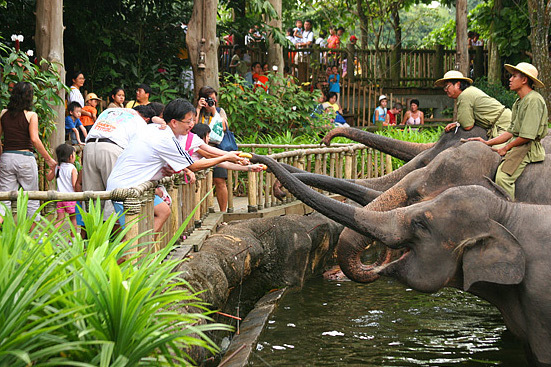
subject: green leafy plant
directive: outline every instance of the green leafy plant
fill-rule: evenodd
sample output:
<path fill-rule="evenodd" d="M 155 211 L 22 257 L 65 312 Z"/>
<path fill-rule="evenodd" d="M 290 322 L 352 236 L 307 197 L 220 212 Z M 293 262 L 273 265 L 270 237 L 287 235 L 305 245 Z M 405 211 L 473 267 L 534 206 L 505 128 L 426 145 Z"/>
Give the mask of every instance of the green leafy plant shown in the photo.
<path fill-rule="evenodd" d="M 138 239 L 149 233 L 142 233 L 136 238 L 123 240 L 132 223 L 116 236 L 111 235 L 116 220 L 114 216 L 103 222 L 100 206 L 91 203 L 89 213 L 82 213 L 89 239 L 84 241 L 73 227 L 69 229 L 75 236 L 69 244 L 67 232 L 43 219 L 31 230 L 35 218 L 18 217 L 17 223 L 10 215 L 5 216 L 0 233 L 0 296 L 2 300 L 0 304 L 0 366 L 51 365 L 106 366 L 168 365 L 188 365 L 194 363 L 188 353 L 191 346 L 198 346 L 213 351 L 218 349 L 205 333 L 211 330 L 230 330 L 228 325 L 209 323 L 209 311 L 175 269 L 184 260 L 165 260 L 181 233 L 177 233 L 164 250 L 150 254 L 144 249 L 129 253 L 136 248 Z M 18 213 L 26 213 L 27 198 L 21 190 L 18 202 Z M 123 261 L 122 255 L 129 256 Z"/>
<path fill-rule="evenodd" d="M 57 116 L 56 111 L 50 106 L 64 104 L 64 100 L 57 94 L 61 90 L 69 90 L 66 85 L 62 82 L 56 65 L 51 63 L 44 59 L 37 65 L 31 62 L 28 55 L 21 51 L 17 52 L 14 48 L 9 47 L 0 41 L 0 78 L 2 82 L 0 85 L 0 107 L 5 108 L 8 103 L 10 95 L 10 90 L 17 82 L 24 81 L 32 84 L 34 92 L 34 101 L 33 106 L 39 118 L 39 130 L 42 135 L 43 144 L 47 144 L 49 137 L 56 127 L 55 121 Z"/>
<path fill-rule="evenodd" d="M 518 97 L 516 93 L 504 87 L 503 85 L 489 82 L 486 76 L 477 79 L 474 83 L 474 85 L 482 90 L 487 94 L 493 97 L 505 106 L 512 109 L 512 106 Z"/>

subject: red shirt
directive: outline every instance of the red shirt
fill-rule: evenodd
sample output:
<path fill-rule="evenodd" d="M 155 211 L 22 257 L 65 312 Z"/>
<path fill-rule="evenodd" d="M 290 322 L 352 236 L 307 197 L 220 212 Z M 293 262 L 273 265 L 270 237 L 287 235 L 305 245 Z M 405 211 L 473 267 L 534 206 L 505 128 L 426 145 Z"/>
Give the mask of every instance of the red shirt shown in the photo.
<path fill-rule="evenodd" d="M 263 88 L 266 92 L 268 88 L 268 87 L 266 84 L 268 81 L 269 80 L 267 76 L 263 75 L 260 75 L 256 73 L 253 76 L 254 82 L 255 80 L 254 87 L 254 91 L 259 86 Z"/>

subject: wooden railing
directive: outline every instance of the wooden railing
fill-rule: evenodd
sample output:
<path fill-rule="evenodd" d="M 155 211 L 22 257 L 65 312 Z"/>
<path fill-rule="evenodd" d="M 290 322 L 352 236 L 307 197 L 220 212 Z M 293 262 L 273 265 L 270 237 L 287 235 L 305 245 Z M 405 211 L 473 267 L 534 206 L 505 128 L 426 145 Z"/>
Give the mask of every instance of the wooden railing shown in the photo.
<path fill-rule="evenodd" d="M 30 200 L 51 201 L 70 201 L 85 202 L 98 199 L 122 201 L 126 212 L 126 223 L 136 220 L 137 224 L 130 227 L 127 237 L 133 238 L 142 233 L 153 230 L 153 205 L 154 191 L 158 184 L 164 185 L 172 199 L 171 215 L 161 230 L 162 235 L 157 242 L 153 242 L 153 235 L 145 236 L 140 239 L 141 243 L 149 242 L 149 250 L 154 251 L 164 248 L 201 200 L 206 197 L 186 227 L 184 234 L 189 235 L 204 218 L 214 211 L 214 196 L 212 190 L 212 170 L 196 172 L 197 181 L 193 184 L 186 183 L 182 173 L 156 181 L 148 181 L 136 187 L 127 189 L 116 189 L 112 191 L 63 193 L 55 191 L 31 191 L 27 193 Z M 327 148 L 322 148 L 318 145 L 275 145 L 243 144 L 238 147 L 243 151 L 258 152 L 265 152 L 277 161 L 289 164 L 309 172 L 328 175 L 340 178 L 364 178 L 379 177 L 392 171 L 392 164 L 390 156 L 371 149 L 361 144 L 337 144 Z M 272 186 L 275 181 L 274 174 L 265 172 L 243 172 L 247 196 L 247 211 L 251 212 L 288 203 L 296 199 L 289 196 L 282 203 L 272 195 Z M 235 202 L 233 193 L 234 183 L 238 181 L 240 171 L 229 171 L 227 184 L 229 196 L 229 212 L 233 211 Z M 18 197 L 18 191 L 0 192 L 0 200 L 15 202 Z M 50 204 L 45 214 L 52 214 L 54 208 Z"/>

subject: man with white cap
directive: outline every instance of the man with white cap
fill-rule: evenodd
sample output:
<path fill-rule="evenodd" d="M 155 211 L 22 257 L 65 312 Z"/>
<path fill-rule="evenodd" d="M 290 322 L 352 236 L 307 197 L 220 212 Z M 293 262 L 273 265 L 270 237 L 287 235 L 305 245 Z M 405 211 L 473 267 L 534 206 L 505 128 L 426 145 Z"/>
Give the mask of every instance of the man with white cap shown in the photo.
<path fill-rule="evenodd" d="M 479 138 L 468 139 L 481 141 L 490 146 L 506 143 L 503 147 L 497 149 L 498 154 L 504 157 L 496 173 L 496 183 L 503 188 L 515 200 L 515 182 L 529 163 L 540 162 L 545 159 L 545 150 L 539 141 L 547 135 L 548 111 L 545 101 L 539 93 L 533 90 L 533 86 L 544 87 L 543 83 L 537 79 L 538 71 L 532 64 L 521 62 L 516 66 L 505 64 L 505 68 L 512 74 L 509 80 L 509 88 L 516 92 L 519 98 L 515 102 L 512 109 L 512 121 L 506 132 L 495 138 L 485 141 Z"/>
<path fill-rule="evenodd" d="M 470 130 L 476 125 L 486 129 L 488 138 L 494 138 L 506 131 L 510 124 L 511 118 L 511 111 L 495 99 L 489 96 L 481 90 L 471 85 L 473 80 L 464 76 L 460 71 L 452 70 L 445 73 L 444 77 L 435 82 L 435 86 L 439 87 L 443 87 L 449 98 L 457 99 L 457 121 L 447 125 L 445 129 L 446 133 L 459 127 L 465 130 Z"/>

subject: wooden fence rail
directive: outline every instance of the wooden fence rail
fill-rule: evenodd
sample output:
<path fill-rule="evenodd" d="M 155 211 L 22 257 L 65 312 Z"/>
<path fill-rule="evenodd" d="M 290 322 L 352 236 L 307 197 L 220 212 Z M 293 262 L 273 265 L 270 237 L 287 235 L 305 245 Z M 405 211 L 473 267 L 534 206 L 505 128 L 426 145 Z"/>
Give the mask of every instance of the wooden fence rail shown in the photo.
<path fill-rule="evenodd" d="M 171 216 L 162 229 L 160 239 L 153 243 L 153 236 L 145 236 L 139 241 L 151 243 L 148 250 L 157 251 L 165 246 L 202 199 L 206 197 L 186 227 L 184 234 L 189 235 L 209 213 L 214 212 L 214 203 L 212 173 L 210 169 L 196 173 L 196 182 L 192 184 L 186 182 L 183 174 L 177 174 L 158 181 L 149 181 L 130 189 L 118 189 L 111 191 L 63 193 L 55 191 L 32 191 L 26 192 L 30 200 L 39 200 L 43 202 L 56 201 L 71 201 L 84 202 L 93 199 L 122 201 L 126 212 L 126 223 L 136 220 L 137 224 L 131 227 L 127 235 L 130 239 L 141 233 L 153 230 L 153 201 L 155 188 L 161 183 L 166 188 L 172 199 Z M 321 148 L 317 145 L 302 145 L 296 146 L 280 145 L 242 144 L 240 150 L 254 152 L 262 149 L 267 150 L 270 156 L 279 162 L 286 163 L 310 172 L 346 179 L 379 177 L 392 171 L 391 157 L 360 144 L 339 144 L 326 148 Z M 247 172 L 229 171 L 227 184 L 229 194 L 228 213 L 234 210 L 234 183 L 242 181 L 246 187 L 248 212 L 251 212 L 288 203 L 296 199 L 288 196 L 283 203 L 273 197 L 272 186 L 276 179 L 271 172 Z M 14 214 L 18 197 L 18 191 L 0 192 L 0 201 L 11 201 Z M 44 214 L 52 214 L 54 207 L 47 204 Z M 273 153 L 276 149 L 282 152 Z M 246 175 L 240 178 L 239 173 Z"/>

